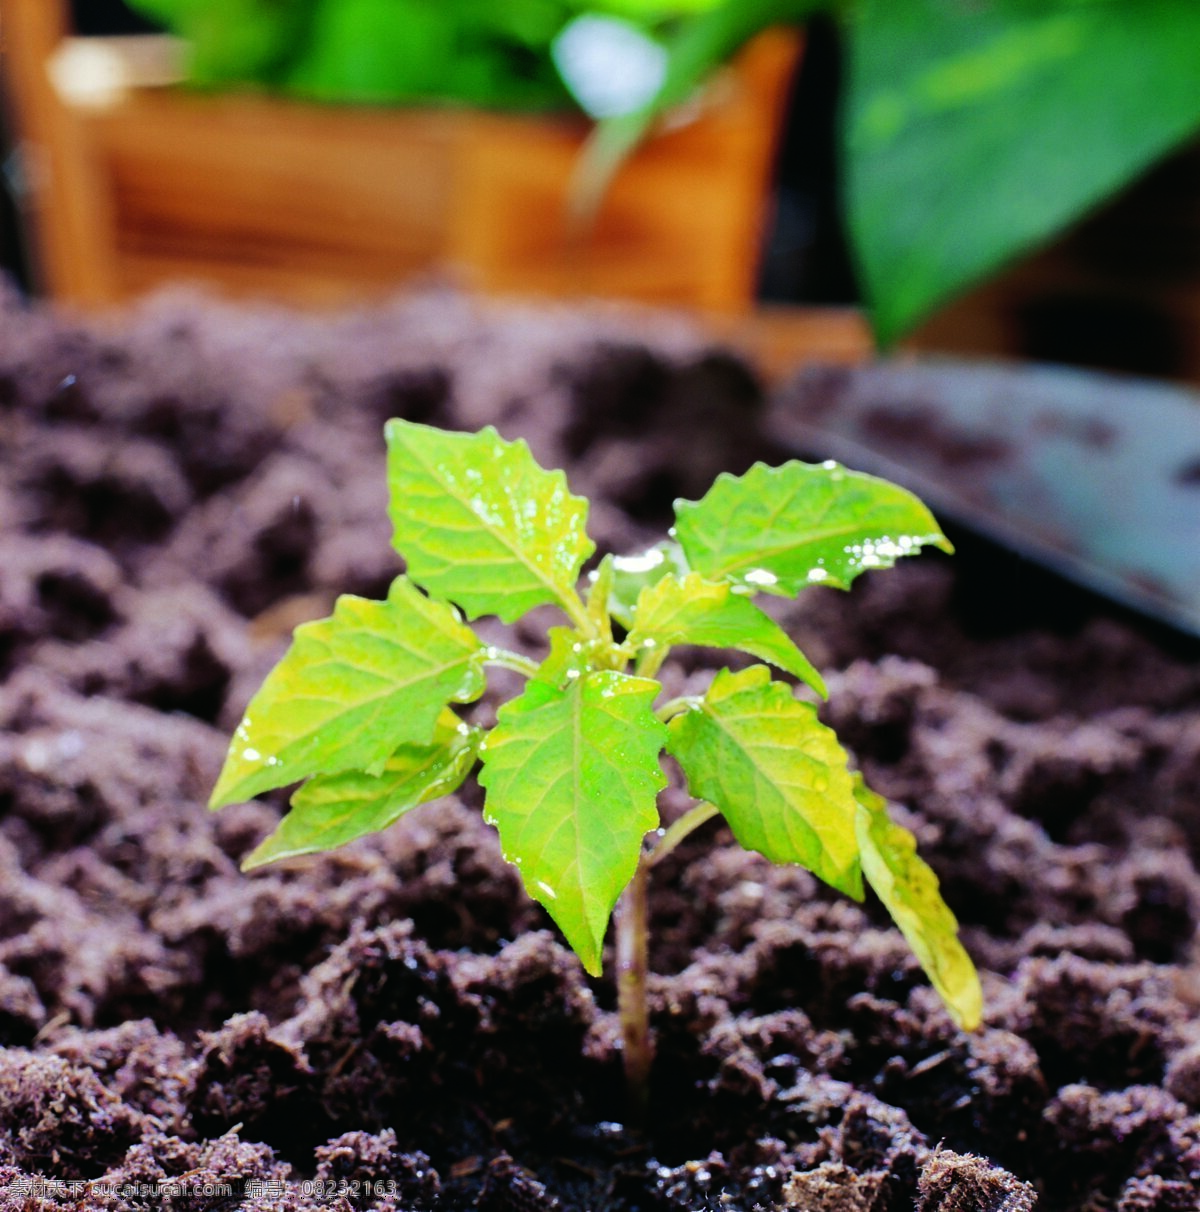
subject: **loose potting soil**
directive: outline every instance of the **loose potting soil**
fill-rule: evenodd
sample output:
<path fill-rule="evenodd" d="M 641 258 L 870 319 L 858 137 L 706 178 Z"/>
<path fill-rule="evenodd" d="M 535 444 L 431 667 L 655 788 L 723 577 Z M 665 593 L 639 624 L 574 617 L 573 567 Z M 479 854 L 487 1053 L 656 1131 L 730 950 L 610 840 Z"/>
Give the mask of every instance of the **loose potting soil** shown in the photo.
<path fill-rule="evenodd" d="M 816 1212 L 1183 1212 L 1200 1208 L 1200 980 L 1194 933 L 1200 902 L 1200 669 L 1195 651 L 962 536 L 956 561 L 929 554 L 863 577 L 850 594 L 816 588 L 778 613 L 830 682 L 826 715 L 937 872 L 986 985 L 986 1025 L 970 1036 L 957 1031 L 886 914 L 745 852 L 713 821 L 654 872 L 650 986 L 657 1046 L 650 1114 L 642 1127 L 626 1124 L 612 973 L 591 981 L 503 860 L 471 787 L 339 852 L 242 875 L 237 863 L 279 818 L 282 796 L 209 814 L 204 805 L 234 723 L 298 622 L 327 613 L 337 592 L 382 596 L 401 564 L 389 545 L 381 423 L 391 415 L 470 430 L 492 422 L 594 500 L 590 527 L 602 550 L 637 551 L 660 537 L 675 496 L 700 497 L 717 472 L 787 457 L 762 435 L 771 404 L 743 364 L 668 320 L 597 312 L 483 308 L 437 294 L 324 319 L 168 296 L 106 323 L 83 323 L 6 297 L 0 315 L 0 1157 L 0 1209 L 481 1209 L 493 1212 L 803 1209 Z M 673 693 L 701 686 L 722 658 L 684 649 L 663 673 Z M 538 628 L 519 625 L 506 642 L 537 656 Z M 676 787 L 662 796 L 668 817 L 685 803 Z"/>

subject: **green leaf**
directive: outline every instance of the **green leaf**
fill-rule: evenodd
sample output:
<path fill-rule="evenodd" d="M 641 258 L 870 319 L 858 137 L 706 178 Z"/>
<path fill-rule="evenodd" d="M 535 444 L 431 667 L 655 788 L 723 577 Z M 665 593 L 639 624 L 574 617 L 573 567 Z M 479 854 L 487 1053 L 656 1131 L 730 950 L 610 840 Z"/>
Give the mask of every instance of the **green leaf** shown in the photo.
<path fill-rule="evenodd" d="M 586 612 L 594 630 L 595 635 L 606 642 L 612 639 L 610 603 L 615 577 L 614 557 L 610 554 L 603 557 L 598 566 L 589 576 L 586 600 Z"/>
<path fill-rule="evenodd" d="M 307 21 L 307 5 L 281 4 L 274 0 L 132 0 L 130 7 L 163 24 L 185 40 L 189 75 L 193 82 L 206 86 L 222 86 L 250 81 L 272 84 L 288 61 L 304 43 Z"/>
<path fill-rule="evenodd" d="M 726 580 L 752 590 L 789 596 L 812 584 L 845 588 L 864 570 L 889 567 L 900 557 L 917 553 L 921 545 L 933 545 L 950 552 L 952 548 L 929 511 L 914 495 L 890 482 L 831 463 L 812 464 L 793 461 L 774 468 L 758 463 L 740 478 L 723 472 L 700 502 L 676 501 L 676 535 L 690 566 L 711 580 Z"/>
<path fill-rule="evenodd" d="M 572 680 L 564 690 L 533 680 L 520 697 L 500 708 L 497 723 L 482 747 L 483 766 L 478 779 L 487 791 L 484 818 L 497 827 L 505 858 L 519 867 L 527 892 L 547 909 L 590 974 L 599 975 L 603 940 L 614 904 L 636 869 L 644 836 L 659 823 L 655 797 L 666 783 L 657 757 L 667 734 L 651 706 L 661 687 L 656 682 L 611 671 L 594 671 Z"/>
<path fill-rule="evenodd" d="M 597 3 L 587 3 L 580 6 L 588 10 L 606 12 L 649 23 L 656 23 L 662 20 L 687 14 L 693 15 L 716 8 L 722 0 L 597 0 Z"/>
<path fill-rule="evenodd" d="M 1192 0 L 993 0 L 986 4 L 951 4 L 941 0 L 864 0 L 851 32 L 847 97 L 847 188 L 850 226 L 879 341 L 887 345 L 943 300 L 1069 224 L 1195 130 L 1200 120 L 1197 50 L 1200 45 L 1200 6 Z"/>
<path fill-rule="evenodd" d="M 550 651 L 533 675 L 538 680 L 562 689 L 569 681 L 595 670 L 624 670 L 629 662 L 623 651 L 606 638 L 588 639 L 575 630 L 567 627 L 551 627 L 548 632 Z"/>
<path fill-rule="evenodd" d="M 686 575 L 689 569 L 681 548 L 676 542 L 662 541 L 641 554 L 613 557 L 613 579 L 609 595 L 609 611 L 628 631 L 633 625 L 636 606 L 642 590 L 656 584 L 669 574 Z"/>
<path fill-rule="evenodd" d="M 389 512 L 394 528 L 393 544 L 406 561 L 409 576 L 433 595 L 455 602 L 472 618 L 491 613 L 510 623 L 539 604 L 558 603 L 578 622 L 582 608 L 574 588 L 582 565 L 595 547 L 585 533 L 587 502 L 568 493 L 564 473 L 544 471 L 535 463 L 525 442 L 506 442 L 490 426 L 476 434 L 453 433 L 401 420 L 390 420 L 386 428 L 390 501 Z"/>
<path fill-rule="evenodd" d="M 889 819 L 884 800 L 868 788 L 856 774 L 857 826 L 863 874 L 888 910 L 956 1022 L 965 1030 L 975 1030 L 982 1017 L 982 992 L 977 972 L 957 937 L 957 921 L 940 896 L 937 877 L 916 853 L 916 841 L 910 832 Z"/>
<path fill-rule="evenodd" d="M 475 763 L 483 730 L 463 724 L 448 708 L 440 714 L 431 744 L 404 743 L 391 755 L 378 777 L 357 771 L 311 777 L 292 797 L 291 808 L 276 828 L 241 864 L 244 871 L 285 858 L 331 850 L 372 832 L 380 832 L 415 807 L 452 792 L 460 786 Z"/>
<path fill-rule="evenodd" d="M 404 101 L 435 94 L 445 78 L 447 64 L 454 62 L 454 24 L 442 7 L 411 0 L 338 0 L 315 5 L 310 24 L 310 36 L 287 82 L 295 91 L 318 99 L 359 102 L 385 102 Z"/>
<path fill-rule="evenodd" d="M 820 723 L 813 705 L 795 700 L 788 686 L 771 680 L 766 666 L 757 666 L 735 673 L 723 670 L 716 675 L 706 695 L 669 723 L 668 750 L 682 767 L 692 794 L 719 807 L 740 844 L 776 862 L 799 863 L 826 882 L 860 900 L 862 896 L 856 829 L 856 805 L 845 753 L 832 730 Z"/>
<path fill-rule="evenodd" d="M 696 572 L 681 578 L 671 573 L 641 592 L 629 640 L 633 646 L 689 644 L 738 649 L 752 654 L 796 676 L 824 697 L 827 693 L 821 676 L 781 627 L 743 594 L 736 592 L 728 582 L 709 582 Z"/>
<path fill-rule="evenodd" d="M 430 744 L 441 712 L 450 701 L 469 702 L 483 693 L 486 648 L 449 605 L 426 598 L 403 576 L 394 581 L 386 601 L 378 602 L 347 595 L 338 599 L 332 617 L 298 627 L 291 647 L 252 700 L 236 732 L 210 804 L 215 808 L 315 774 L 360 770 L 377 773 L 401 743 Z"/>
<path fill-rule="evenodd" d="M 539 666 L 535 676 L 536 680 L 562 689 L 570 681 L 579 677 L 594 667 L 591 659 L 593 647 L 573 629 L 566 627 L 551 627 L 548 632 L 550 651 Z"/>

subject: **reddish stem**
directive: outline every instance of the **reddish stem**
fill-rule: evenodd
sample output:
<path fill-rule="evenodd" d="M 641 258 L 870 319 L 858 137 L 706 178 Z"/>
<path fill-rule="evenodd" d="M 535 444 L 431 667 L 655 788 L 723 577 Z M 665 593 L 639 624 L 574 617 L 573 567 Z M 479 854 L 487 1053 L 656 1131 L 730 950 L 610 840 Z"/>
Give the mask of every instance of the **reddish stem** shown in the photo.
<path fill-rule="evenodd" d="M 653 1053 L 650 1034 L 647 995 L 648 950 L 647 945 L 648 921 L 647 885 L 648 864 L 644 859 L 639 863 L 633 878 L 618 902 L 616 914 L 616 946 L 618 1009 L 622 1028 L 624 1067 L 631 1120 L 643 1122 L 649 1099 L 649 1076 Z"/>

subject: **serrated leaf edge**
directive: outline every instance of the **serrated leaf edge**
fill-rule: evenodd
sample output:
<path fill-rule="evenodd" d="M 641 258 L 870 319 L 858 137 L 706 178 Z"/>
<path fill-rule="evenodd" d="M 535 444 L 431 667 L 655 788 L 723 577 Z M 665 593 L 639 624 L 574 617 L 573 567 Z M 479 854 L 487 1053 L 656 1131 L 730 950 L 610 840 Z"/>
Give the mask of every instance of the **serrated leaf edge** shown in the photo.
<path fill-rule="evenodd" d="M 723 721 L 709 709 L 711 705 L 709 694 L 723 676 L 733 683 L 744 683 L 744 688 L 779 688 L 795 706 L 810 710 L 819 727 L 830 733 L 840 746 L 840 742 L 832 729 L 816 720 L 815 709 L 812 705 L 795 699 L 789 687 L 771 678 L 770 671 L 766 666 L 756 665 L 739 671 L 719 670 L 705 695 L 681 701 L 685 708 L 671 720 L 668 730 L 667 750 L 680 764 L 691 788 L 691 781 L 687 771 L 672 745 L 672 740 L 688 715 L 695 713 L 703 714 L 740 749 L 744 749 L 742 742 L 724 726 Z M 835 882 L 814 871 L 806 864 L 794 859 L 796 864 L 856 901 L 861 902 L 864 898 L 860 857 L 861 850 L 856 838 L 855 852 L 848 864 L 837 873 L 842 882 Z M 808 821 L 802 820 L 803 825 L 814 835 L 823 852 L 826 848 L 820 834 Z M 724 819 L 733 827 L 725 810 L 715 797 L 709 797 Z M 763 853 L 754 847 L 746 845 L 739 840 L 744 848 L 757 853 Z M 739 685 L 734 693 L 739 693 L 743 687 Z M 772 863 L 778 861 L 764 854 Z M 705 798 L 694 793 L 696 799 Z"/>
<path fill-rule="evenodd" d="M 472 510 L 481 530 L 499 542 L 512 556 L 515 562 L 527 569 L 549 594 L 540 604 L 558 604 L 578 626 L 586 617 L 586 612 L 579 599 L 574 585 L 561 585 L 535 560 L 529 560 L 519 546 L 511 544 L 505 530 L 492 527 L 484 517 Z M 596 546 L 586 532 L 586 520 L 590 504 L 586 498 L 571 493 L 564 470 L 543 468 L 534 458 L 525 438 L 507 440 L 490 424 L 474 433 L 462 433 L 464 444 L 482 437 L 493 438 L 507 448 L 514 448 L 527 455 L 533 468 L 552 479 L 571 501 L 583 505 L 580 533 L 584 541 L 584 549 L 577 563 L 575 579 Z M 406 448 L 430 476 L 445 488 L 449 499 L 458 500 L 441 479 L 436 464 L 429 463 L 413 445 L 406 443 Z M 407 430 L 429 430 L 435 428 L 393 417 L 385 426 L 385 440 L 391 450 L 390 434 Z M 496 614 L 504 623 L 513 623 L 525 610 L 506 618 L 506 614 L 497 610 Z M 400 512 L 400 506 L 389 502 L 389 513 Z M 467 617 L 476 618 L 491 612 L 480 611 Z M 407 557 L 392 540 L 401 557 Z M 448 431 L 435 430 L 444 437 Z M 453 561 L 443 560 L 448 565 Z"/>
<path fill-rule="evenodd" d="M 711 580 L 697 572 L 689 572 L 681 579 L 675 572 L 668 572 L 653 584 L 643 588 L 639 594 L 627 640 L 632 647 L 643 646 L 649 640 L 673 646 L 693 646 L 741 651 L 756 657 L 796 677 L 823 698 L 828 698 L 828 690 L 820 673 L 782 627 L 769 615 L 750 600 L 749 595 L 739 593 L 739 587 L 726 580 Z M 683 592 L 686 579 L 694 576 L 705 588 L 719 588 L 727 591 L 727 598 L 741 598 L 760 623 L 766 626 L 768 635 L 778 640 L 787 652 L 789 663 L 783 663 L 778 654 L 770 655 L 769 645 L 757 643 L 752 636 L 746 641 L 730 639 L 717 642 L 694 637 L 683 628 L 668 635 L 637 622 L 645 600 L 649 602 L 649 595 L 662 593 L 664 585 L 671 583 Z M 723 601 L 708 613 L 715 615 L 725 606 Z"/>
<path fill-rule="evenodd" d="M 951 555 L 955 549 L 923 501 L 909 490 L 885 478 L 849 468 L 830 460 L 820 463 L 810 463 L 794 459 L 774 466 L 758 461 L 740 476 L 727 471 L 720 473 L 700 500 L 676 499 L 674 506 L 677 523 L 693 509 L 699 506 L 721 486 L 750 482 L 754 476 L 774 481 L 794 467 L 839 471 L 860 481 L 870 481 L 905 494 L 917 508 L 925 513 L 932 528 L 927 533 L 906 536 L 913 540 L 911 550 L 897 551 L 876 567 L 889 568 L 896 558 L 917 554 L 923 546 L 934 546 Z M 761 582 L 747 581 L 747 577 L 757 571 L 763 562 L 789 550 L 793 543 L 761 547 L 724 567 L 720 575 L 722 579 L 736 581 L 755 592 L 773 593 L 788 597 L 795 596 L 791 591 L 775 588 L 773 582 L 765 577 Z M 851 536 L 863 528 L 859 525 L 828 528 L 816 533 L 820 540 Z M 849 582 L 831 574 L 813 583 L 840 589 L 849 588 Z M 677 535 L 677 526 L 670 533 L 677 539 L 690 566 L 696 568 L 695 552 L 688 552 L 686 542 Z M 805 532 L 804 541 L 818 541 Z M 697 569 L 707 576 L 713 575 L 702 569 Z"/>
<path fill-rule="evenodd" d="M 982 1019 L 982 991 L 977 971 L 958 935 L 958 922 L 953 912 L 941 896 L 938 878 L 917 851 L 916 840 L 911 833 L 891 819 L 884 799 L 868 787 L 860 774 L 855 774 L 855 796 L 857 803 L 856 831 L 862 854 L 879 852 L 870 838 L 870 831 L 875 819 L 881 817 L 889 829 L 897 830 L 904 836 L 910 862 L 915 863 L 930 882 L 930 891 L 943 915 L 940 949 L 928 949 L 923 937 L 893 913 L 886 889 L 881 889 L 872 875 L 872 861 L 863 861 L 863 874 L 905 939 L 922 969 L 941 998 L 950 1016 L 961 1029 L 969 1032 L 977 1029 Z M 967 989 L 959 989 L 959 997 L 948 995 L 951 983 L 944 978 L 944 967 L 936 961 L 940 950 L 953 953 L 954 958 L 969 975 Z M 895 873 L 881 856 L 880 861 L 896 885 Z M 922 951 L 930 952 L 930 963 L 922 958 Z"/>
<path fill-rule="evenodd" d="M 263 853 L 283 830 L 288 820 L 302 806 L 296 802 L 303 791 L 321 780 L 332 780 L 349 775 L 383 778 L 364 771 L 346 771 L 331 775 L 320 775 L 310 778 L 291 798 L 291 810 L 281 818 L 274 828 L 241 862 L 240 870 L 246 872 L 287 859 L 330 852 L 370 834 L 384 831 L 409 812 L 452 793 L 466 780 L 478 757 L 479 747 L 485 735 L 485 729 L 459 722 L 457 733 L 468 739 L 456 754 L 449 744 L 444 748 L 455 760 L 450 766 L 428 784 L 417 798 L 395 807 L 389 819 L 383 825 L 331 846 L 297 848 L 262 857 Z"/>
<path fill-rule="evenodd" d="M 394 580 L 385 599 L 370 599 L 348 594 L 339 596 L 331 615 L 299 625 L 286 652 L 270 671 L 248 705 L 230 743 L 219 775 L 208 802 L 209 809 L 214 811 L 238 802 L 243 802 L 270 790 L 319 774 L 337 774 L 360 768 L 357 763 L 339 768 L 325 767 L 307 771 L 286 770 L 281 764 L 278 774 L 265 783 L 260 778 L 272 768 L 271 755 L 260 755 L 263 765 L 256 770 L 235 778 L 232 773 L 235 766 L 235 746 L 243 744 L 242 757 L 249 751 L 259 751 L 248 731 L 257 704 L 298 643 L 312 641 L 319 629 L 327 626 L 338 617 L 338 612 L 363 604 L 374 607 L 388 606 L 399 585 L 404 584 L 420 594 L 416 584 L 403 575 Z M 436 610 L 446 611 L 460 627 L 477 641 L 477 648 L 452 661 L 427 668 L 419 680 L 425 683 L 461 665 L 465 669 L 474 665 L 479 688 L 449 696 L 448 702 L 470 702 L 481 695 L 485 687 L 484 664 L 488 649 L 463 620 L 458 610 L 450 603 L 421 594 Z M 394 684 L 363 698 L 355 707 L 380 700 L 395 692 Z M 296 695 L 288 699 L 290 705 L 310 697 Z M 373 766 L 380 769 L 387 759 L 386 752 Z M 306 662 L 306 670 L 318 666 L 321 661 Z M 319 638 L 314 641 L 328 648 L 327 642 Z M 255 787 L 252 791 L 245 790 L 248 783 Z M 432 739 L 435 724 L 428 739 Z M 418 737 L 416 743 L 425 743 Z"/>

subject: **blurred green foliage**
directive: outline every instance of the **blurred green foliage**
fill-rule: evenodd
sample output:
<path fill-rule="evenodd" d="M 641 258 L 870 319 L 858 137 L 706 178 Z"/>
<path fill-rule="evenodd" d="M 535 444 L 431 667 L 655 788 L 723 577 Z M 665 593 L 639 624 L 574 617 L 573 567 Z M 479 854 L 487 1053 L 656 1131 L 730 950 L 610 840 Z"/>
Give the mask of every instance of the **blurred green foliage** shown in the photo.
<path fill-rule="evenodd" d="M 457 102 L 492 108 L 537 109 L 571 108 L 574 104 L 551 60 L 550 45 L 570 20 L 585 12 L 619 17 L 653 37 L 669 31 L 673 23 L 711 9 L 716 0 L 316 0 L 129 0 L 131 6 L 184 38 L 189 45 L 189 73 L 193 83 L 205 87 L 251 85 L 325 101 L 366 103 Z"/>

